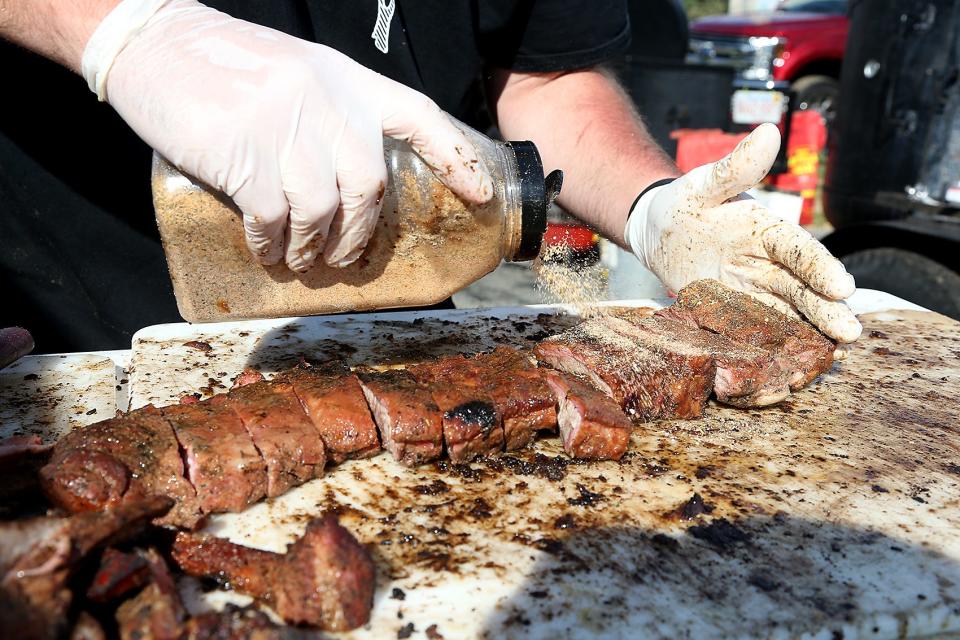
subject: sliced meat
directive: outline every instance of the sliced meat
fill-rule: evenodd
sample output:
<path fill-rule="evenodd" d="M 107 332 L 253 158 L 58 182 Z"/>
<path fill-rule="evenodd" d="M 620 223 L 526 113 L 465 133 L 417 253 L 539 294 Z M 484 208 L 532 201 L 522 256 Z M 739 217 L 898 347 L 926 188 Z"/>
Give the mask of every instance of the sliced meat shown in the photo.
<path fill-rule="evenodd" d="M 375 455 L 380 451 L 379 437 L 357 377 L 341 364 L 327 364 L 322 367 L 314 366 L 301 366 L 278 375 L 277 381 L 291 383 L 300 402 L 323 441 L 328 460 L 338 463 L 350 458 L 363 458 Z"/>
<path fill-rule="evenodd" d="M 53 446 L 42 444 L 38 435 L 9 437 L 0 441 L 0 464 L 3 470 L 3 482 L 0 482 L 0 519 L 10 519 L 18 516 L 40 514 L 45 507 L 46 502 L 43 497 L 39 474 L 39 470 L 49 461 Z"/>
<path fill-rule="evenodd" d="M 277 497 L 290 489 L 322 475 L 325 464 L 325 452 L 323 443 L 312 423 L 305 413 L 290 383 L 279 381 L 274 383 L 254 382 L 234 389 L 226 396 L 215 396 L 236 412 L 266 464 L 267 482 L 267 497 Z"/>
<path fill-rule="evenodd" d="M 71 512 L 101 509 L 118 503 L 124 499 L 136 499 L 151 495 L 164 495 L 174 499 L 177 503 L 157 524 L 195 528 L 203 516 L 194 487 L 187 480 L 177 441 L 171 426 L 154 406 L 149 405 L 125 415 L 73 430 L 56 443 L 50 462 L 40 471 L 42 487 L 53 503 Z"/>
<path fill-rule="evenodd" d="M 453 463 L 465 463 L 481 455 L 504 450 L 504 438 L 502 417 L 493 398 L 482 387 L 482 373 L 464 356 L 449 356 L 436 361 L 415 366 L 409 369 L 416 379 L 429 387 L 435 402 L 443 413 L 443 430 L 444 440 L 449 458 Z"/>
<path fill-rule="evenodd" d="M 567 454 L 575 458 L 603 460 L 619 460 L 627 450 L 632 424 L 615 401 L 582 379 L 556 371 L 544 371 L 546 380 L 555 395 L 559 408 L 557 415 L 562 443 Z"/>
<path fill-rule="evenodd" d="M 434 401 L 430 390 L 406 370 L 373 371 L 365 370 L 358 373 L 362 388 L 371 412 L 378 427 L 383 445 L 397 461 L 409 466 L 415 466 L 440 457 L 443 447 L 443 426 L 442 413 Z"/>
<path fill-rule="evenodd" d="M 163 558 L 155 550 L 149 549 L 144 554 L 149 566 L 150 574 L 150 583 L 135 597 L 121 604 L 115 613 L 120 637 L 123 640 L 179 640 L 182 636 L 187 615 L 173 578 Z"/>
<path fill-rule="evenodd" d="M 174 560 L 189 575 L 211 577 L 230 584 L 234 590 L 250 595 L 268 604 L 288 623 L 312 625 L 336 631 L 352 629 L 367 623 L 372 605 L 375 582 L 374 564 L 365 548 L 345 529 L 338 524 L 336 518 L 328 515 L 309 522 L 303 537 L 288 546 L 286 554 L 278 554 L 234 544 L 224 539 L 203 535 L 182 533 L 177 535 L 172 552 Z"/>
<path fill-rule="evenodd" d="M 788 396 L 790 391 L 786 376 L 770 353 L 757 347 L 735 342 L 721 335 L 702 330 L 695 326 L 666 317 L 631 320 L 627 324 L 619 323 L 614 327 L 624 335 L 661 352 L 671 351 L 712 356 L 716 360 L 717 370 L 713 388 L 714 394 L 719 401 L 736 406 L 747 407 L 767 406 L 783 400 Z"/>
<path fill-rule="evenodd" d="M 205 513 L 240 511 L 266 496 L 267 479 L 265 463 L 240 419 L 223 401 L 207 401 L 195 404 L 167 406 L 162 409 L 163 416 L 169 421 L 184 452 L 187 476 L 195 488 L 201 509 Z"/>
<path fill-rule="evenodd" d="M 736 342 L 760 348 L 772 353 L 777 363 L 786 374 L 791 389 L 797 391 L 831 368 L 835 344 L 807 323 L 788 316 L 744 293 L 735 291 L 714 280 L 699 280 L 680 290 L 675 304 L 657 314 L 676 319 L 726 337 Z"/>
<path fill-rule="evenodd" d="M 499 347 L 493 353 L 475 355 L 470 361 L 477 369 L 482 389 L 490 395 L 502 416 L 506 450 L 516 450 L 530 445 L 539 430 L 556 430 L 557 421 L 555 397 L 529 352 L 506 347 Z"/>
<path fill-rule="evenodd" d="M 565 332 L 539 343 L 535 349 L 535 356 L 543 363 L 571 374 L 582 376 L 615 400 L 631 418 L 641 421 L 664 419 L 682 419 L 699 417 L 711 391 L 716 373 L 716 363 L 712 356 L 683 349 L 660 349 L 624 336 L 630 326 L 627 321 L 614 317 L 600 317 L 588 320 Z"/>

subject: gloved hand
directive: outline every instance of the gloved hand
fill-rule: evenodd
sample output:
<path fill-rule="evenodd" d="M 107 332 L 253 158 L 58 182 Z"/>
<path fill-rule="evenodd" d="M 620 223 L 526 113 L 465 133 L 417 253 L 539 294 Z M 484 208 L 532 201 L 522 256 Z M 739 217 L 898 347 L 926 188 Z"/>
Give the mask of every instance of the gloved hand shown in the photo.
<path fill-rule="evenodd" d="M 191 0 L 124 0 L 102 21 L 86 45 L 81 69 L 92 90 L 112 105 L 140 137 L 181 170 L 200 179 L 230 196 L 243 213 L 248 247 L 265 265 L 285 260 L 292 270 L 305 271 L 321 252 L 329 265 L 344 266 L 359 258 L 378 220 L 386 177 L 382 136 L 408 141 L 445 184 L 466 201 L 479 204 L 492 198 L 492 182 L 465 136 L 430 98 L 361 66 L 335 50 L 236 19 Z"/>
<path fill-rule="evenodd" d="M 775 161 L 780 146 L 780 134 L 776 125 L 764 124 L 753 131 L 725 159 L 695 169 L 666 185 L 652 188 L 636 202 L 626 225 L 625 239 L 638 258 L 670 288 L 676 291 L 695 280 L 713 278 L 785 311 L 802 314 L 826 334 L 841 342 L 852 342 L 859 337 L 862 327 L 843 300 L 855 292 L 854 279 L 824 246 L 798 225 L 785 222 L 754 200 L 740 194 L 761 181 Z"/>

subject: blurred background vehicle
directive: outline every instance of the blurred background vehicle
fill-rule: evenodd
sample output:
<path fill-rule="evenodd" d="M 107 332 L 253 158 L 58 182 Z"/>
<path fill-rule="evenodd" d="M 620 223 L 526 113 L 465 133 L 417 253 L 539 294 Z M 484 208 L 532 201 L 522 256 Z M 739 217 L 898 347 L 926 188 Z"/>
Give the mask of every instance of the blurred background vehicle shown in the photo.
<path fill-rule="evenodd" d="M 814 109 L 823 115 L 829 126 L 835 116 L 840 87 L 839 79 L 848 27 L 847 0 L 784 0 L 771 11 L 754 11 L 741 15 L 720 15 L 704 17 L 691 22 L 687 60 L 692 63 L 731 67 L 745 80 L 788 82 L 793 93 L 797 110 Z"/>

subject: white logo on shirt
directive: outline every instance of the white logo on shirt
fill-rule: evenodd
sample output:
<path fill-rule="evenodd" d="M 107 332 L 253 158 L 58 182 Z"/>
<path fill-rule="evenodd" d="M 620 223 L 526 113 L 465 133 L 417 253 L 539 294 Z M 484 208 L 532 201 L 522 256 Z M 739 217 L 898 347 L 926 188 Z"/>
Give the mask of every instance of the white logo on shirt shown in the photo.
<path fill-rule="evenodd" d="M 396 0 L 378 0 L 378 13 L 374 29 L 371 36 L 375 42 L 376 48 L 384 54 L 388 53 L 389 41 L 389 33 L 391 24 L 395 11 L 395 6 Z"/>

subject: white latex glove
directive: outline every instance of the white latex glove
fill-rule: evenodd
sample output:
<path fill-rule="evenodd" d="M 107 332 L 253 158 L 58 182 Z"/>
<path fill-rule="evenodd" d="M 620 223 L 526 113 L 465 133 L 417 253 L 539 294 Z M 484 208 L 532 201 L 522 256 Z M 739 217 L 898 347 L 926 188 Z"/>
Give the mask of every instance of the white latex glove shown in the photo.
<path fill-rule="evenodd" d="M 480 204 L 492 198 L 492 182 L 465 136 L 430 98 L 359 65 L 336 50 L 236 19 L 191 0 L 123 0 L 101 23 L 85 47 L 81 69 L 92 90 L 113 106 L 138 135 L 181 170 L 228 194 L 243 212 L 248 248 L 266 265 L 284 260 L 293 270 L 305 271 L 321 252 L 329 265 L 344 266 L 359 258 L 375 227 L 387 178 L 383 154 L 383 135 L 408 141 L 447 186 L 466 201 Z"/>
<path fill-rule="evenodd" d="M 775 125 L 764 123 L 750 134 L 723 160 L 696 168 L 669 184 L 651 189 L 638 200 L 627 222 L 624 238 L 638 258 L 674 292 L 697 279 L 711 278 L 748 293 L 784 311 L 799 312 L 826 334 L 841 342 L 852 342 L 859 337 L 862 327 L 844 300 L 855 292 L 854 279 L 828 250 L 799 225 L 785 222 L 757 202 L 740 194 L 760 183 L 775 161 L 780 145 L 780 133 Z"/>

